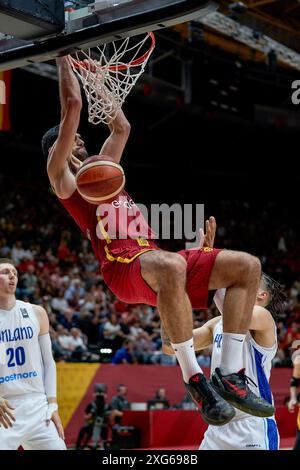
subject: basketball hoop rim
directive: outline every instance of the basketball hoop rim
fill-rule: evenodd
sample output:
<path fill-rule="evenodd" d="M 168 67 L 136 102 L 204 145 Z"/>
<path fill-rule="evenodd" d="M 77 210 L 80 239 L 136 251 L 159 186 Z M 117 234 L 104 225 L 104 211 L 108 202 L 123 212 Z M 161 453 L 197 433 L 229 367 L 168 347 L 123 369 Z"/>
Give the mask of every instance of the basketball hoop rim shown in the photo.
<path fill-rule="evenodd" d="M 147 61 L 154 49 L 156 44 L 156 41 L 155 36 L 153 32 L 149 32 L 148 31 L 147 36 L 151 38 L 151 45 L 148 50 L 148 51 L 138 58 L 132 61 L 127 64 L 123 64 L 112 66 L 107 67 L 107 70 L 112 71 L 120 71 L 125 70 L 131 67 L 136 67 L 142 64 L 146 61 Z M 87 64 L 83 61 L 79 61 L 75 59 L 70 55 L 69 54 L 69 59 L 73 65 L 76 69 L 84 68 L 90 72 L 91 73 L 97 73 L 97 71 L 93 71 L 88 68 Z"/>
<path fill-rule="evenodd" d="M 131 62 L 130 61 L 128 64 L 112 65 L 106 68 L 113 72 L 125 70 L 131 67 L 136 67 L 144 63 L 149 58 L 153 51 L 156 42 L 154 33 L 150 30 L 147 34 L 148 37 L 151 38 L 151 45 L 146 53 Z M 83 67 L 91 73 L 97 73 L 97 70 L 95 72 L 88 67 L 85 61 L 81 60 L 77 60 L 69 54 L 69 59 L 72 63 L 75 68 L 79 69 Z M 85 59 L 88 60 L 90 59 Z"/>

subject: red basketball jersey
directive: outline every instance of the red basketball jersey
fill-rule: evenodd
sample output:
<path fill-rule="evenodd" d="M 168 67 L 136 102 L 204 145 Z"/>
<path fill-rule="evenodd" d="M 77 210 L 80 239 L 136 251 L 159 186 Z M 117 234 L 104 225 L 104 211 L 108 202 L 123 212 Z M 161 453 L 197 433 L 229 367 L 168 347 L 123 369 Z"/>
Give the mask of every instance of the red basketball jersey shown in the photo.
<path fill-rule="evenodd" d="M 114 261 L 114 256 L 128 247 L 136 246 L 140 247 L 143 252 L 157 247 L 155 243 L 156 235 L 149 226 L 144 216 L 139 208 L 124 190 L 112 202 L 98 205 L 90 204 L 81 197 L 76 189 L 69 199 L 59 199 L 62 204 L 70 214 L 82 231 L 91 241 L 94 253 L 99 262 L 101 267 L 104 261 Z"/>

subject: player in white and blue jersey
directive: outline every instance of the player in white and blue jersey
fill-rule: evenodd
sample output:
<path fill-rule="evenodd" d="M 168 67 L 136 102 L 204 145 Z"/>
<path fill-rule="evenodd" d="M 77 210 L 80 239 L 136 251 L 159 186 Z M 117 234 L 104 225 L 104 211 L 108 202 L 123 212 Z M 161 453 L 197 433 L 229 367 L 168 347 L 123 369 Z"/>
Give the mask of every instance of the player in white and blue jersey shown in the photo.
<path fill-rule="evenodd" d="M 261 397 L 273 405 L 273 398 L 269 383 L 272 361 L 277 351 L 277 332 L 275 320 L 277 314 L 283 307 L 284 296 L 278 283 L 263 273 L 249 330 L 243 345 L 243 362 L 245 366 L 242 376 L 246 375 L 249 387 L 256 395 Z M 253 416 L 239 410 L 235 402 L 236 413 L 234 418 L 226 425 L 218 427 L 209 425 L 199 450 L 279 450 L 279 436 L 275 417 L 265 418 Z M 222 387 L 225 379 L 227 387 L 236 387 L 229 377 L 227 381 L 225 376 L 220 383 L 218 375 L 221 359 L 223 330 L 222 315 L 210 320 L 202 327 L 194 330 L 194 344 L 196 352 L 212 345 L 211 379 L 219 394 L 226 398 L 226 390 Z M 226 290 L 221 290 L 216 293 L 214 300 L 220 312 L 222 313 Z M 172 354 L 171 348 L 166 343 L 163 348 L 165 353 Z"/>
<path fill-rule="evenodd" d="M 41 307 L 17 300 L 15 296 L 18 279 L 18 273 L 12 262 L 6 259 L 0 259 L 0 450 L 15 450 L 21 445 L 26 450 L 65 450 L 64 433 L 58 411 L 56 388 L 56 367 L 53 359 L 49 329 L 49 323 L 46 311 Z"/>

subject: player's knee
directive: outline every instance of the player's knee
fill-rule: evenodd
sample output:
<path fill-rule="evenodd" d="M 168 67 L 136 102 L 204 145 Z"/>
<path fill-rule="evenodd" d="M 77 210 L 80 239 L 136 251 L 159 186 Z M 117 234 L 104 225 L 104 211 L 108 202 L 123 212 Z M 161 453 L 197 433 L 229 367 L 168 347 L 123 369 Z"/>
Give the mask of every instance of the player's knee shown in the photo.
<path fill-rule="evenodd" d="M 186 281 L 186 274 L 187 264 L 184 258 L 180 255 L 176 253 L 161 252 L 159 253 L 151 254 L 148 256 L 141 257 L 140 261 L 141 265 L 141 273 L 146 282 L 157 292 L 161 289 L 175 288 L 180 286 L 184 286 Z"/>
<path fill-rule="evenodd" d="M 260 260 L 256 257 L 247 253 L 242 253 L 240 254 L 239 265 L 239 269 L 240 271 L 239 275 L 241 280 L 245 280 L 248 281 L 249 279 L 258 280 L 260 279 L 261 273 L 261 265 Z"/>
<path fill-rule="evenodd" d="M 165 257 L 160 266 L 161 270 L 161 275 L 162 273 L 161 279 L 167 282 L 172 283 L 179 281 L 185 281 L 186 275 L 187 264 L 185 260 L 182 256 L 175 253 L 170 254 Z"/>
<path fill-rule="evenodd" d="M 248 254 L 247 257 L 248 272 L 253 276 L 259 279 L 260 279 L 261 273 L 261 264 L 260 260 L 256 257 Z"/>

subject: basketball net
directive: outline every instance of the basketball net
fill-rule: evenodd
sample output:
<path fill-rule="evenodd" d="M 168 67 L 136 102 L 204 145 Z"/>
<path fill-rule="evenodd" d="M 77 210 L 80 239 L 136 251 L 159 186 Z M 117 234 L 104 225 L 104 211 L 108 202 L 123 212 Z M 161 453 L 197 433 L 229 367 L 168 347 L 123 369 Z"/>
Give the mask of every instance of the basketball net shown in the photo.
<path fill-rule="evenodd" d="M 141 41 L 135 42 L 137 38 L 127 38 L 122 41 L 113 42 L 84 51 L 78 52 L 69 57 L 70 62 L 75 73 L 81 82 L 85 92 L 88 103 L 88 108 L 89 122 L 96 125 L 100 123 L 110 124 L 115 118 L 118 112 L 122 106 L 127 96 L 136 83 L 138 79 L 144 71 L 148 61 L 155 47 L 155 39 L 154 35 L 151 31 Z M 150 40 L 151 44 L 143 54 L 143 51 Z"/>

